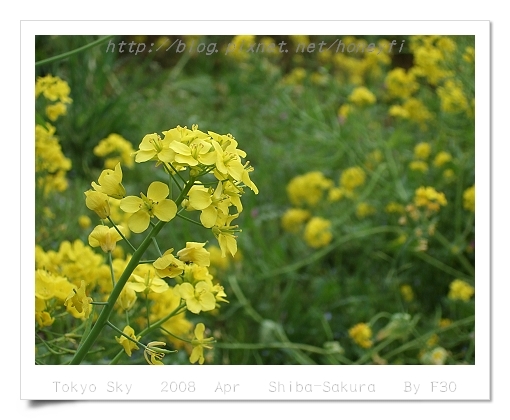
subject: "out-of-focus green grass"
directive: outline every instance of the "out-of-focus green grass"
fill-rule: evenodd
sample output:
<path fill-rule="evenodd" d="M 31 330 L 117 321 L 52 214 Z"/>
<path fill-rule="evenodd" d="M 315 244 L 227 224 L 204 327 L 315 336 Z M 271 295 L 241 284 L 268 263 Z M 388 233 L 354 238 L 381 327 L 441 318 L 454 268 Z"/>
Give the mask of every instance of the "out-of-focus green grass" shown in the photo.
<path fill-rule="evenodd" d="M 474 265 L 474 255 L 463 252 L 474 236 L 473 220 L 462 207 L 462 192 L 474 183 L 474 126 L 461 117 L 440 112 L 434 86 L 423 86 L 421 92 L 435 117 L 424 132 L 410 122 L 388 118 L 382 78 L 367 86 L 378 96 L 378 103 L 341 123 L 336 113 L 356 85 L 335 81 L 333 75 L 325 86 L 313 84 L 308 77 L 300 86 L 282 84 L 282 78 L 295 64 L 255 55 L 241 64 L 221 55 L 160 57 L 105 53 L 105 45 L 37 69 L 37 75 L 56 74 L 70 84 L 73 103 L 56 125 L 64 153 L 73 159 L 69 190 L 47 204 L 56 216 L 46 219 L 38 209 L 36 241 L 45 248 L 56 249 L 61 241 L 79 238 L 86 242 L 89 231 L 81 229 L 71 215 L 90 214 L 84 205 L 83 192 L 100 173 L 102 161 L 91 153 L 94 145 L 111 133 L 119 133 L 136 148 L 144 135 L 186 125 L 198 124 L 201 130 L 233 134 L 255 169 L 251 176 L 261 192 L 257 195 L 246 193 L 242 199 L 245 209 L 238 221 L 242 229 L 238 242 L 242 258 L 219 276 L 230 301 L 215 317 L 207 314 L 196 319 L 206 319 L 218 339 L 213 363 L 244 364 L 273 364 L 374 362 L 373 355 L 353 344 L 347 330 L 358 322 L 367 322 L 382 313 L 371 328 L 375 331 L 385 326 L 391 313 L 409 313 L 414 321 L 408 335 L 385 348 L 388 363 L 414 364 L 431 335 L 440 331 L 437 325 L 441 318 L 450 318 L 455 323 L 441 334 L 441 345 L 451 352 L 451 362 L 474 363 L 473 321 L 474 303 L 450 302 L 446 299 L 449 283 L 459 274 L 474 279 L 465 266 Z M 355 216 L 355 201 L 340 203 L 323 211 L 336 220 L 333 243 L 324 249 L 315 250 L 281 228 L 280 218 L 290 205 L 285 188 L 292 178 L 309 171 L 320 171 L 337 183 L 342 170 L 354 166 L 363 167 L 368 177 L 360 195 L 378 210 L 373 217 L 361 220 Z M 445 193 L 449 203 L 441 212 L 436 229 L 443 239 L 431 236 L 425 256 L 413 251 L 410 243 L 391 248 L 398 235 L 398 224 L 383 211 L 388 201 L 411 202 L 416 187 L 429 185 Z M 445 149 L 454 156 L 455 180 L 449 183 L 432 166 L 426 175 L 408 170 L 415 144 L 429 141 L 435 153 Z M 217 243 L 210 231 L 178 221 L 162 237 L 160 242 L 176 248 L 188 241 Z M 36 59 L 70 50 L 95 39 L 91 37 L 39 37 Z M 125 187 L 135 195 L 154 179 L 155 170 L 139 165 L 123 174 Z M 332 70 L 308 57 L 303 65 L 309 73 L 319 69 L 330 75 Z M 366 166 L 368 153 L 380 150 L 384 159 L 375 169 Z M 399 287 L 404 283 L 412 286 L 416 297 L 412 302 L 404 302 Z M 467 87 L 474 91 L 474 80 L 455 68 Z M 456 39 L 459 49 L 475 42 L 467 37 Z M 327 352 L 335 341 L 345 352 Z M 461 259 L 450 247 L 460 249 Z"/>

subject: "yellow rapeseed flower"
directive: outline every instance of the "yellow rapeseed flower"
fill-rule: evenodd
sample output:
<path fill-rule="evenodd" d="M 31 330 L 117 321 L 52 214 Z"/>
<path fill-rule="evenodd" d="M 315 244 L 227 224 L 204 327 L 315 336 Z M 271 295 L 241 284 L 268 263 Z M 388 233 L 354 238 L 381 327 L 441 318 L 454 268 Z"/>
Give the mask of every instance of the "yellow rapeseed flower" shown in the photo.
<path fill-rule="evenodd" d="M 467 111 L 469 108 L 469 103 L 467 98 L 463 90 L 462 84 L 459 80 L 453 79 L 448 79 L 443 86 L 437 88 L 437 93 L 440 98 L 441 102 L 441 107 L 442 111 L 449 113 L 454 113 L 462 111 Z"/>
<path fill-rule="evenodd" d="M 293 205 L 298 206 L 305 204 L 311 207 L 315 206 L 322 200 L 324 191 L 330 188 L 334 183 L 324 175 L 321 171 L 313 171 L 302 175 L 294 177 L 288 184 L 286 189 L 289 199 Z"/>
<path fill-rule="evenodd" d="M 156 160 L 159 162 L 170 162 L 174 160 L 175 152 L 169 148 L 171 140 L 166 138 L 162 141 L 161 137 L 156 133 L 145 135 L 139 146 L 139 150 L 135 152 L 135 161 L 138 163 L 145 162 L 151 160 Z"/>
<path fill-rule="evenodd" d="M 443 365 L 446 361 L 448 356 L 448 352 L 442 347 L 439 346 L 423 353 L 420 357 L 420 363 L 428 365 Z"/>
<path fill-rule="evenodd" d="M 172 253 L 174 249 L 169 249 L 160 257 L 153 263 L 155 269 L 157 274 L 162 278 L 166 277 L 173 278 L 181 274 L 184 270 L 184 263 L 176 258 Z"/>
<path fill-rule="evenodd" d="M 421 207 L 425 207 L 431 211 L 437 211 L 441 208 L 439 207 L 447 205 L 447 201 L 443 192 L 437 192 L 434 188 L 429 186 L 430 187 L 422 187 L 418 188 L 415 192 L 414 202 L 416 206 Z"/>
<path fill-rule="evenodd" d="M 81 215 L 80 217 L 79 215 L 78 222 L 79 226 L 83 229 L 87 229 L 91 224 L 92 223 L 91 218 L 85 215 Z"/>
<path fill-rule="evenodd" d="M 182 261 L 186 263 L 194 263 L 200 266 L 207 267 L 210 265 L 210 254 L 208 250 L 203 247 L 207 244 L 206 243 L 190 242 L 186 242 L 186 247 L 177 252 L 177 257 Z"/>
<path fill-rule="evenodd" d="M 122 335 L 119 337 L 115 337 L 116 341 L 123 347 L 127 355 L 131 358 L 132 350 L 138 350 L 139 348 L 136 343 L 130 340 L 126 336 Z M 124 328 L 123 333 L 130 337 L 136 341 L 140 340 L 141 336 L 136 336 L 133 328 L 128 325 Z"/>
<path fill-rule="evenodd" d="M 428 171 L 428 165 L 426 162 L 419 160 L 417 161 L 413 161 L 409 163 L 409 168 L 413 171 L 415 171 L 425 173 Z"/>
<path fill-rule="evenodd" d="M 108 228 L 107 226 L 101 225 L 97 225 L 94 229 L 90 234 L 88 238 L 89 244 L 92 247 L 96 247 L 100 246 L 104 252 L 112 252 L 116 247 L 116 242 L 117 242 L 123 239 L 117 230 L 113 227 Z M 118 229 L 123 233 L 124 227 L 118 225 Z"/>
<path fill-rule="evenodd" d="M 296 208 L 291 208 L 286 211 L 282 217 L 281 224 L 284 230 L 289 232 L 296 233 L 300 230 L 304 222 L 310 218 L 311 214 L 308 210 Z"/>
<path fill-rule="evenodd" d="M 205 360 L 203 354 L 204 349 L 212 349 L 210 343 L 214 342 L 214 338 L 204 338 L 205 326 L 202 322 L 196 325 L 194 332 L 195 337 L 192 341 L 193 349 L 189 359 L 192 364 L 199 362 L 199 364 L 203 364 Z"/>
<path fill-rule="evenodd" d="M 108 197 L 107 195 L 101 192 L 97 191 L 89 190 L 84 193 L 86 197 L 86 207 L 93 211 L 102 219 L 106 219 L 110 214 L 110 209 Z"/>
<path fill-rule="evenodd" d="M 149 365 L 164 365 L 161 361 L 165 355 L 165 352 L 169 351 L 163 351 L 158 347 L 162 346 L 166 346 L 166 342 L 156 341 L 152 342 L 148 343 L 144 351 L 144 357 Z"/>
<path fill-rule="evenodd" d="M 352 340 L 361 347 L 366 349 L 372 347 L 373 343 L 372 339 L 372 331 L 369 325 L 365 323 L 359 323 L 351 327 L 348 332 Z"/>
<path fill-rule="evenodd" d="M 152 292 L 155 293 L 162 293 L 169 289 L 168 284 L 162 279 L 155 275 L 151 275 L 151 271 L 149 269 L 143 277 L 133 273 L 131 277 L 133 281 L 128 282 L 127 286 L 136 292 L 141 293 L 148 294 Z"/>
<path fill-rule="evenodd" d="M 85 282 L 82 280 L 79 288 L 73 290 L 67 298 L 64 303 L 68 310 L 76 317 L 82 318 L 86 318 L 90 315 L 92 306 L 91 303 L 93 298 L 86 296 L 85 286 Z M 77 312 L 77 314 L 74 313 Z"/>
<path fill-rule="evenodd" d="M 94 182 L 91 183 L 92 187 L 97 191 L 104 193 L 113 198 L 120 199 L 124 198 L 126 193 L 125 189 L 122 184 L 122 171 L 120 163 L 118 163 L 114 170 L 107 169 L 102 171 L 98 179 L 99 185 Z"/>
<path fill-rule="evenodd" d="M 105 161 L 105 167 L 109 169 L 115 169 L 116 164 L 120 162 L 128 167 L 132 167 L 134 163 L 134 150 L 131 143 L 118 134 L 113 133 L 101 140 L 93 150 L 94 154 L 99 157 L 105 157 L 109 156 Z"/>
<path fill-rule="evenodd" d="M 411 286 L 407 284 L 404 284 L 400 286 L 400 292 L 405 302 L 410 302 L 414 299 L 414 295 L 413 290 Z"/>
<path fill-rule="evenodd" d="M 330 230 L 331 228 L 331 221 L 318 217 L 313 217 L 307 222 L 304 232 L 304 240 L 310 247 L 315 248 L 320 248 L 325 246 L 329 244 L 332 240 L 333 236 Z"/>
<path fill-rule="evenodd" d="M 67 107 L 65 104 L 61 102 L 56 102 L 58 103 L 52 104 L 47 106 L 45 110 L 47 117 L 52 121 L 56 121 L 60 116 L 65 115 L 66 115 L 67 111 Z"/>
<path fill-rule="evenodd" d="M 352 93 L 348 96 L 348 101 L 358 106 L 362 106 L 371 105 L 375 103 L 377 99 L 375 95 L 369 90 L 365 87 L 361 86 L 354 89 Z"/>
<path fill-rule="evenodd" d="M 475 185 L 471 186 L 473 187 L 470 187 L 464 191 L 463 196 L 463 207 L 467 210 L 474 213 L 475 211 Z"/>
<path fill-rule="evenodd" d="M 239 226 L 235 225 L 231 226 L 231 222 L 239 216 L 239 214 L 235 214 L 233 215 L 222 215 L 218 219 L 215 226 L 212 227 L 212 231 L 214 235 L 217 239 L 219 245 L 222 252 L 222 257 L 226 256 L 227 251 L 234 257 L 237 252 L 237 244 L 235 232 L 240 232 Z"/>
<path fill-rule="evenodd" d="M 440 167 L 449 162 L 453 159 L 450 153 L 443 151 L 441 151 L 435 156 L 434 161 L 434 166 L 436 167 Z"/>
<path fill-rule="evenodd" d="M 406 72 L 406 70 L 398 67 L 388 72 L 385 81 L 385 85 L 387 89 L 390 96 L 396 98 L 401 98 L 406 99 L 413 95 L 419 88 L 419 84 L 416 80 L 415 75 L 411 72 Z"/>
<path fill-rule="evenodd" d="M 200 281 L 194 286 L 189 283 L 183 283 L 175 286 L 173 290 L 175 294 L 176 294 L 186 301 L 186 306 L 189 311 L 198 315 L 202 311 L 210 311 L 216 308 L 216 299 L 212 291 L 212 287 L 208 282 Z"/>
<path fill-rule="evenodd" d="M 369 204 L 365 202 L 362 202 L 357 205 L 356 210 L 356 216 L 360 219 L 367 217 L 376 213 L 376 208 Z"/>
<path fill-rule="evenodd" d="M 421 142 L 416 145 L 414 149 L 414 155 L 416 159 L 425 160 L 430 156 L 431 151 L 431 147 L 429 143 L 425 142 Z"/>
<path fill-rule="evenodd" d="M 139 195 L 142 197 L 129 196 L 122 199 L 120 203 L 120 208 L 127 213 L 133 213 L 128 222 L 128 225 L 132 232 L 139 233 L 144 232 L 149 226 L 151 218 L 155 216 L 162 221 L 167 222 L 173 219 L 177 212 L 177 207 L 174 201 L 166 198 L 169 194 L 169 189 L 167 185 L 159 181 L 155 181 L 150 184 L 147 192 L 147 196 L 142 193 Z"/>
<path fill-rule="evenodd" d="M 366 175 L 364 171 L 361 167 L 350 167 L 342 172 L 340 179 L 340 184 L 346 191 L 352 192 L 356 188 L 364 184 L 365 183 Z"/>
<path fill-rule="evenodd" d="M 461 300 L 465 302 L 469 301 L 472 296 L 474 295 L 475 291 L 474 287 L 473 287 L 466 282 L 459 279 L 455 279 L 450 285 L 450 290 L 448 294 L 448 298 L 452 300 Z"/>

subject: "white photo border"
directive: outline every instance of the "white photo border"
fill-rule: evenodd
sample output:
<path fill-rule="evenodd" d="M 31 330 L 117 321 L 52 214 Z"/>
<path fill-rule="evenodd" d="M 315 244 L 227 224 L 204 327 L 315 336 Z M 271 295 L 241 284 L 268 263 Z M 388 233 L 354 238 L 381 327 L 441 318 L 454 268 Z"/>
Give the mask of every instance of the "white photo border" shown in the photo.
<path fill-rule="evenodd" d="M 475 36 L 476 64 L 475 80 L 476 92 L 475 156 L 476 179 L 476 301 L 476 364 L 467 366 L 188 366 L 38 366 L 34 364 L 33 307 L 34 285 L 32 268 L 22 262 L 20 269 L 21 319 L 21 399 L 38 400 L 311 400 L 491 400 L 491 258 L 490 99 L 490 21 L 291 21 L 200 21 L 200 25 L 192 25 L 187 21 L 21 21 L 21 152 L 21 194 L 25 217 L 21 230 L 21 247 L 25 261 L 34 261 L 35 208 L 33 167 L 35 147 L 24 147 L 33 143 L 35 35 L 69 35 L 134 33 L 156 35 L 164 30 L 182 34 L 234 35 L 245 33 L 281 35 L 295 34 L 348 35 L 430 34 Z M 164 392 L 169 383 L 184 384 L 185 392 Z M 407 383 L 420 387 L 417 393 L 406 391 Z M 331 391 L 335 383 L 341 392 Z M 280 385 L 279 392 L 273 392 L 274 387 Z M 132 385 L 128 393 L 127 383 Z"/>

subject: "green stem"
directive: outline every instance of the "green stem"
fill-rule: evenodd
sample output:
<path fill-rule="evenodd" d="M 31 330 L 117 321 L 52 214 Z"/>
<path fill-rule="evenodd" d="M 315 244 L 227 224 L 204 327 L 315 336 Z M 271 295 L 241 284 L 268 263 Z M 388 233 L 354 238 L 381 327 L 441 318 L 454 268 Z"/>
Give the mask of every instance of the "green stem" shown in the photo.
<path fill-rule="evenodd" d="M 179 340 L 187 343 L 192 344 L 192 341 L 190 340 L 184 339 L 181 337 L 175 335 L 168 330 L 163 327 L 160 327 L 161 330 L 167 334 Z M 210 343 L 214 343 L 216 342 L 212 342 Z"/>
<path fill-rule="evenodd" d="M 202 227 L 204 226 L 200 223 L 196 221 L 181 215 L 180 213 L 177 213 L 176 216 L 181 218 L 187 221 Z"/>
<path fill-rule="evenodd" d="M 136 249 L 129 241 L 125 236 L 119 229 L 115 223 L 113 221 L 110 216 L 107 216 L 108 220 L 112 223 L 113 226 L 123 239 L 123 240 L 128 244 L 132 251 L 136 251 Z"/>
<path fill-rule="evenodd" d="M 146 320 L 148 327 L 149 329 L 150 327 L 150 314 L 149 305 L 149 301 L 147 297 L 147 293 L 145 294 L 145 298 L 146 316 Z"/>
<path fill-rule="evenodd" d="M 158 328 L 169 319 L 174 316 L 178 314 L 181 309 L 183 309 L 186 305 L 185 303 L 181 303 L 176 309 L 169 314 L 163 318 L 154 323 L 142 331 L 138 334 L 142 337 L 148 334 L 154 330 Z"/>
<path fill-rule="evenodd" d="M 387 360 L 404 351 L 414 348 L 414 347 L 419 348 L 422 343 L 435 334 L 441 333 L 454 328 L 462 326 L 472 324 L 475 320 L 475 316 L 471 316 L 454 322 L 446 327 L 439 327 L 428 332 L 413 340 L 407 342 L 397 348 L 382 356 L 384 358 Z"/>
<path fill-rule="evenodd" d="M 464 268 L 468 271 L 471 276 L 475 276 L 475 271 L 472 265 L 471 264 L 462 253 L 462 251 L 458 251 L 455 255 Z M 434 235 L 438 240 L 447 250 L 447 251 L 451 252 L 453 246 L 441 233 L 436 231 Z"/>
<path fill-rule="evenodd" d="M 169 174 L 178 187 L 181 188 L 179 184 L 172 173 L 172 171 L 176 173 L 183 183 L 187 183 L 186 182 L 180 173 L 174 167 L 171 163 L 168 163 L 164 162 L 164 164 Z"/>
<path fill-rule="evenodd" d="M 153 259 L 151 260 L 142 260 L 138 263 L 141 264 L 152 264 L 157 260 Z"/>
<path fill-rule="evenodd" d="M 114 35 L 109 35 L 111 36 L 106 36 L 101 38 L 86 45 L 59 55 L 38 61 L 35 64 L 36 67 L 56 61 L 67 58 L 73 55 L 91 48 L 101 44 L 106 41 L 114 37 Z"/>
<path fill-rule="evenodd" d="M 111 276 L 112 286 L 113 287 L 115 287 L 115 279 L 113 267 L 113 263 L 112 258 L 111 251 L 109 251 L 108 254 L 109 263 Z"/>
<path fill-rule="evenodd" d="M 465 279 L 470 279 L 473 277 L 457 270 L 445 264 L 439 260 L 423 252 L 418 252 L 414 254 L 419 258 L 433 266 L 451 275 L 456 278 Z"/>
<path fill-rule="evenodd" d="M 227 349 L 242 350 L 240 349 L 254 350 L 271 349 L 269 348 L 280 349 L 295 349 L 302 350 L 307 352 L 319 354 L 324 355 L 340 355 L 340 353 L 330 351 L 326 349 L 306 344 L 288 342 L 288 343 L 275 342 L 277 343 L 215 343 L 215 347 Z M 343 358 L 343 360 L 349 364 L 353 363 L 349 359 Z"/>
<path fill-rule="evenodd" d="M 113 324 L 111 322 L 107 321 L 107 325 L 129 340 L 134 343 L 141 346 L 146 349 L 148 349 L 148 347 L 142 343 L 129 336 L 126 334 Z"/>
<path fill-rule="evenodd" d="M 159 221 L 143 241 L 138 248 L 133 254 L 124 271 L 113 289 L 111 294 L 108 299 L 107 305 L 105 305 L 98 318 L 94 326 L 77 351 L 70 363 L 72 365 L 76 365 L 81 363 L 87 354 L 104 327 L 107 325 L 109 318 L 114 308 L 114 306 L 130 276 L 138 265 L 144 253 L 152 242 L 152 238 L 156 236 L 167 222 Z M 193 185 L 196 178 L 191 177 L 179 196 L 176 201 L 176 205 L 179 206 Z M 151 327 L 155 325 L 154 323 Z"/>
<path fill-rule="evenodd" d="M 154 236 L 152 239 L 155 246 L 160 257 L 163 256 L 163 255 L 160 249 L 156 239 Z"/>
<path fill-rule="evenodd" d="M 125 352 L 124 350 L 120 350 L 114 358 L 110 361 L 109 365 L 116 365 L 122 356 Z"/>
<path fill-rule="evenodd" d="M 142 256 L 152 242 L 152 238 L 157 234 L 166 223 L 161 221 L 151 231 L 134 253 L 131 259 L 128 263 L 123 273 L 114 287 L 106 305 L 101 312 L 94 326 L 85 340 L 71 361 L 70 364 L 80 364 L 83 360 L 91 347 L 108 321 L 109 317 L 120 294 L 125 285 L 135 268 L 137 267 Z"/>

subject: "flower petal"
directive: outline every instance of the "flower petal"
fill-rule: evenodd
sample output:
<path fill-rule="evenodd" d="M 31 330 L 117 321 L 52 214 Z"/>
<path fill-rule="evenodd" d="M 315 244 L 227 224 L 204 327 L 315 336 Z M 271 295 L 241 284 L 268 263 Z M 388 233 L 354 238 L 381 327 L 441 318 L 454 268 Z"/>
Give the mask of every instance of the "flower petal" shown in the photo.
<path fill-rule="evenodd" d="M 150 184 L 148 189 L 147 196 L 150 199 L 156 202 L 158 202 L 166 198 L 169 194 L 169 187 L 164 183 L 159 181 L 155 181 Z"/>
<path fill-rule="evenodd" d="M 153 213 L 158 219 L 162 221 L 167 222 L 173 219 L 177 212 L 177 207 L 174 201 L 167 199 L 165 199 L 153 207 Z"/>
<path fill-rule="evenodd" d="M 140 233 L 145 231 L 148 227 L 150 222 L 150 218 L 149 214 L 145 211 L 139 210 L 131 216 L 128 222 L 129 229 L 135 233 Z"/>
<path fill-rule="evenodd" d="M 202 210 L 210 206 L 212 202 L 211 195 L 207 190 L 200 190 L 196 189 L 189 192 L 189 202 L 192 207 L 197 210 Z"/>
<path fill-rule="evenodd" d="M 204 336 L 205 329 L 205 325 L 202 323 L 200 323 L 196 325 L 194 332 L 195 336 L 197 340 L 202 341 Z"/>
<path fill-rule="evenodd" d="M 128 213 L 135 213 L 140 210 L 140 209 L 143 204 L 143 200 L 139 197 L 133 196 L 129 196 L 124 198 L 120 201 L 120 208 L 124 211 Z"/>
<path fill-rule="evenodd" d="M 213 207 L 215 206 L 209 206 L 209 207 L 203 210 L 200 217 L 200 220 L 203 226 L 207 228 L 210 228 L 214 226 L 216 222 L 217 218 L 217 212 L 216 208 Z"/>

